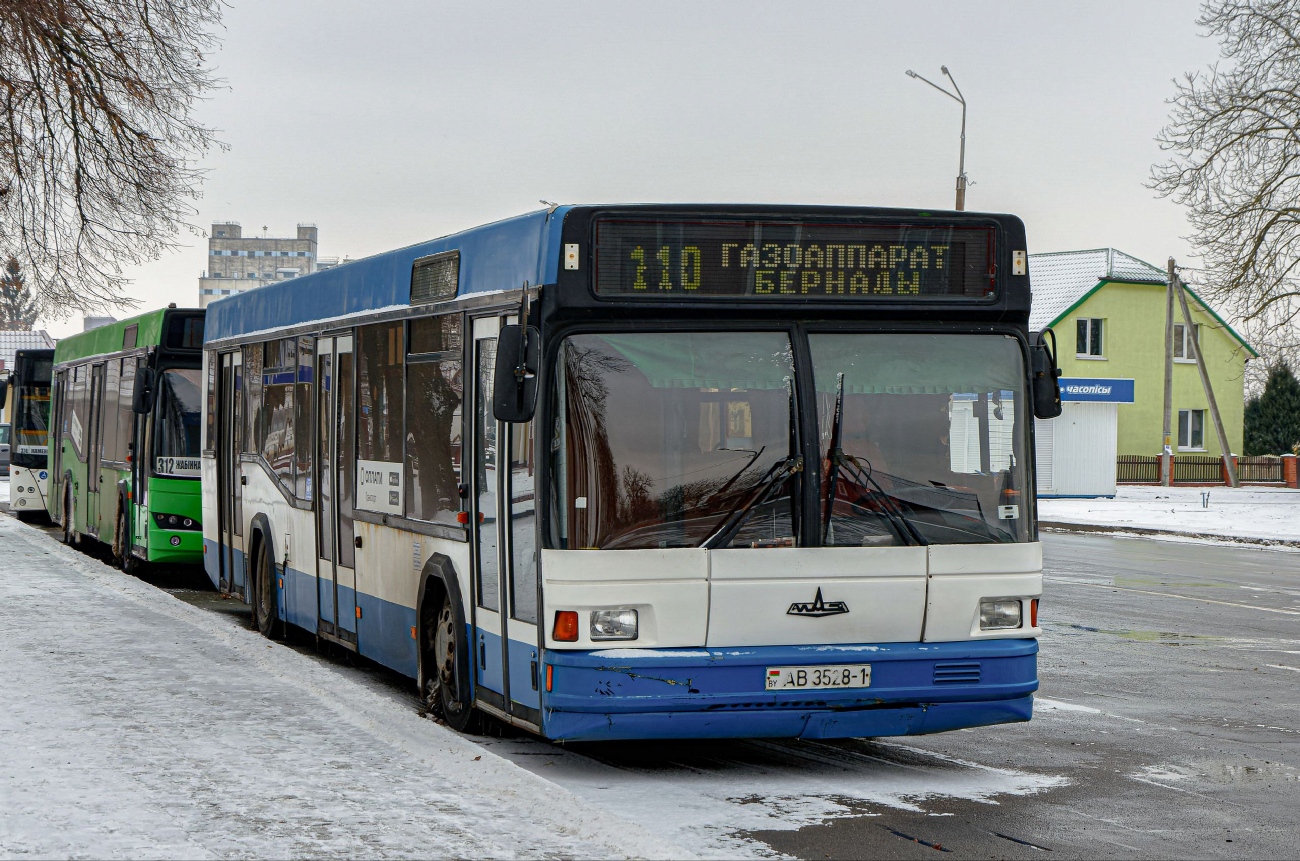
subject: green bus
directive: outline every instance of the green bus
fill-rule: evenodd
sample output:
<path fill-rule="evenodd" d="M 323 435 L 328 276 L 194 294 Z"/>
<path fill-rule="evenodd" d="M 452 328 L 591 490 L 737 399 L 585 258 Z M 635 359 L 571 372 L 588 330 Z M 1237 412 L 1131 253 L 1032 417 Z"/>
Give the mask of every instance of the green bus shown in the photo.
<path fill-rule="evenodd" d="M 111 545 L 114 563 L 131 572 L 142 562 L 195 563 L 202 562 L 200 426 L 203 411 L 201 369 L 204 311 L 171 306 L 59 340 L 54 355 L 52 439 L 50 445 L 48 511 L 53 521 L 62 526 L 65 543 L 76 544 L 87 538 Z"/>

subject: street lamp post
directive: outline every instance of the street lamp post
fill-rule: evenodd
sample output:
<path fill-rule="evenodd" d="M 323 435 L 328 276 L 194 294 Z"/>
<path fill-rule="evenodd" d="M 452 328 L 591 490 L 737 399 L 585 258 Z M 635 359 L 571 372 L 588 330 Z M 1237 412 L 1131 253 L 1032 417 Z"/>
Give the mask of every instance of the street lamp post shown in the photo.
<path fill-rule="evenodd" d="M 921 80 L 945 95 L 960 103 L 962 108 L 962 119 L 960 143 L 959 170 L 956 183 L 956 210 L 965 211 L 965 195 L 967 184 L 967 179 L 964 167 L 966 116 L 966 102 L 954 79 L 945 65 L 941 67 L 941 71 L 951 83 L 955 93 L 931 81 L 909 69 L 905 73 L 910 77 Z"/>

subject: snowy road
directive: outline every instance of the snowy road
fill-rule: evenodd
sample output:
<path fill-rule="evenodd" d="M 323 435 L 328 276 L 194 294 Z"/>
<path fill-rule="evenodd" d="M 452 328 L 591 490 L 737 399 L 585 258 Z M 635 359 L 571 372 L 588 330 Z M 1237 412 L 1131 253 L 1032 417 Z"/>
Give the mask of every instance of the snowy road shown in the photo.
<path fill-rule="evenodd" d="M 0 515 L 0 745 L 0 855 L 58 857 L 366 856 L 371 857 L 686 857 L 687 849 L 587 803 L 337 672 L 329 664 L 280 646 L 51 541 L 46 534 Z"/>
<path fill-rule="evenodd" d="M 1300 801 L 1300 749 L 1295 727 L 1300 567 L 1297 554 L 1083 535 L 1045 536 L 1047 593 L 1041 693 L 1034 722 L 911 739 L 816 742 L 758 740 L 557 746 L 527 737 L 465 739 L 417 716 L 409 682 L 374 666 L 320 658 L 306 637 L 290 645 L 270 644 L 246 629 L 246 614 L 203 587 L 201 574 L 151 574 L 151 583 L 124 576 L 32 529 L 0 516 L 0 703 L 0 855 L 69 855 L 649 856 L 933 858 L 937 845 L 954 857 L 1292 857 L 1293 810 Z"/>

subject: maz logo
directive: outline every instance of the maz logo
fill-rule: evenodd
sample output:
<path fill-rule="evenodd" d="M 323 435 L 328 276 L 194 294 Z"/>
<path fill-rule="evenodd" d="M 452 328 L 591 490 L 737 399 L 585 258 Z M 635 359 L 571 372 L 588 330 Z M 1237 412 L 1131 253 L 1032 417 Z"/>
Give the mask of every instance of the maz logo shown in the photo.
<path fill-rule="evenodd" d="M 813 602 L 809 603 L 799 602 L 792 603 L 787 611 L 787 615 L 821 617 L 848 613 L 849 609 L 844 601 L 827 602 L 823 600 L 822 592 L 819 586 Z"/>

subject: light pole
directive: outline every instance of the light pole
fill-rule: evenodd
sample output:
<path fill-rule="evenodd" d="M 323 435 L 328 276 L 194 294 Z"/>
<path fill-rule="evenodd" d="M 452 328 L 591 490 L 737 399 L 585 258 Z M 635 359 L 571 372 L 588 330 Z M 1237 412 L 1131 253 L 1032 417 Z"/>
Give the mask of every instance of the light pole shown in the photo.
<path fill-rule="evenodd" d="M 966 103 L 964 97 L 946 66 L 941 66 L 941 71 L 952 84 L 955 94 L 909 69 L 905 73 L 910 77 L 923 81 L 940 92 L 960 103 L 962 108 L 962 119 L 960 143 L 959 171 L 956 184 L 956 210 L 963 211 L 965 207 L 965 193 L 967 185 L 967 179 L 964 167 L 966 112 Z"/>

